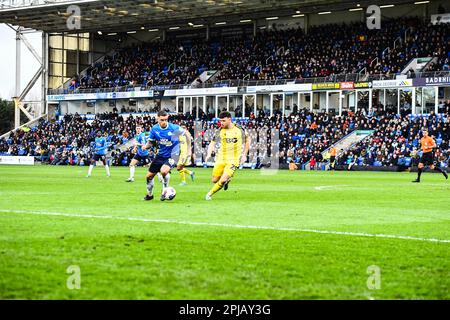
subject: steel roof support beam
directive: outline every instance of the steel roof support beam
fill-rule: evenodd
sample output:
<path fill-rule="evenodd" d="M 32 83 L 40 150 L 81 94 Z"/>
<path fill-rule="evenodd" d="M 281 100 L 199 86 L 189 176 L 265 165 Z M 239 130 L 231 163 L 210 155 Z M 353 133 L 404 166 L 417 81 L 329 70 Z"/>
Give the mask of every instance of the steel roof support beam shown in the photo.
<path fill-rule="evenodd" d="M 8 24 L 6 25 L 16 32 L 16 52 L 15 75 L 15 95 L 14 99 L 15 105 L 15 128 L 20 127 L 20 113 L 23 112 L 30 121 L 42 115 L 42 112 L 45 105 L 47 83 L 46 74 L 48 54 L 47 38 L 45 32 L 43 35 L 43 45 L 42 47 L 43 53 L 41 57 L 23 34 L 24 29 L 21 27 L 15 28 Z M 39 64 L 39 69 L 21 92 L 21 43 L 23 42 L 27 48 L 37 60 Z M 42 96 L 40 101 L 34 101 L 30 102 L 26 109 L 22 104 L 27 95 L 37 82 L 42 75 Z"/>
<path fill-rule="evenodd" d="M 42 65 L 42 59 L 38 54 L 34 48 L 29 42 L 25 36 L 24 37 L 23 33 L 19 33 L 19 35 L 20 39 L 21 39 L 28 49 L 36 59 L 39 63 L 40 64 Z"/>
<path fill-rule="evenodd" d="M 17 27 L 19 28 L 16 31 L 16 55 L 15 76 L 15 96 L 18 97 L 20 96 L 20 88 L 21 66 L 21 44 L 20 33 L 21 27 Z M 19 102 L 17 98 L 14 99 L 15 103 L 15 128 L 19 127 L 20 125 L 20 109 L 18 108 Z"/>
<path fill-rule="evenodd" d="M 43 71 L 43 66 L 41 65 L 38 70 L 22 92 L 19 97 L 20 101 L 22 101 L 33 87 L 37 81 L 40 77 Z"/>

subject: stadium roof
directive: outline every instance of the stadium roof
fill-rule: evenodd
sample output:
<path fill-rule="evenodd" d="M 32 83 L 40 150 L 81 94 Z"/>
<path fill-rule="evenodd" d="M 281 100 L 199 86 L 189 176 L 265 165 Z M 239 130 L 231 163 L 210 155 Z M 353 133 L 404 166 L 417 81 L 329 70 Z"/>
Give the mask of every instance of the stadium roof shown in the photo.
<path fill-rule="evenodd" d="M 81 10 L 81 28 L 76 32 L 95 32 L 99 31 L 118 32 L 150 28 L 167 28 L 179 26 L 185 27 L 218 22 L 218 18 L 230 20 L 267 18 L 274 16 L 288 16 L 294 14 L 298 11 L 302 13 L 317 12 L 327 9 L 338 10 L 344 10 L 355 7 L 355 1 L 339 0 L 149 0 L 80 0 L 76 1 L 58 0 L 24 0 L 19 2 L 12 0 L 0 0 L 0 22 L 48 32 L 70 32 L 67 27 L 67 20 L 70 15 L 67 11 L 68 6 L 73 4 L 78 5 Z M 375 2 L 362 0 L 358 3 L 362 6 Z M 401 0 L 389 0 L 390 3 L 406 2 Z"/>

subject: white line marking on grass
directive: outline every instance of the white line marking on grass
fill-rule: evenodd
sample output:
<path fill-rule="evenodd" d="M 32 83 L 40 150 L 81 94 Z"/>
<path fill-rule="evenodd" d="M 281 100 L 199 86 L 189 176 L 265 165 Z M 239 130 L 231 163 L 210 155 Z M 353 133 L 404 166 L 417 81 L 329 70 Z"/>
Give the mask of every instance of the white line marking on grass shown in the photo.
<path fill-rule="evenodd" d="M 314 187 L 314 189 L 319 191 L 326 190 L 333 190 L 338 189 L 342 187 L 349 187 L 349 185 L 329 185 L 327 186 L 318 186 Z"/>
<path fill-rule="evenodd" d="M 175 224 L 199 226 L 206 226 L 232 228 L 243 229 L 270 230 L 277 231 L 285 231 L 309 233 L 339 235 L 362 237 L 387 238 L 394 239 L 409 240 L 444 243 L 450 243 L 450 240 L 443 239 L 427 238 L 397 235 L 379 234 L 372 234 L 361 232 L 354 232 L 334 231 L 324 230 L 306 229 L 298 228 L 278 227 L 262 226 L 244 225 L 220 223 L 204 222 L 184 221 L 165 219 L 151 219 L 139 217 L 127 217 L 104 215 L 78 214 L 54 212 L 38 211 L 10 210 L 0 210 L 0 213 L 37 215 L 48 216 L 56 216 L 78 218 L 105 219 L 117 220 L 136 221 L 154 223 L 160 223 Z"/>

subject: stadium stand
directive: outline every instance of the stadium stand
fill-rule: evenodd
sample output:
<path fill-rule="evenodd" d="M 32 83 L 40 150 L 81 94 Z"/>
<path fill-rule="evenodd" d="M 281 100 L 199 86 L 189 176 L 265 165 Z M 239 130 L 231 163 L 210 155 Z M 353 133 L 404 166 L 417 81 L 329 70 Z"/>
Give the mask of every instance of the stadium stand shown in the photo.
<path fill-rule="evenodd" d="M 419 146 L 420 132 L 421 128 L 427 128 L 432 136 L 434 136 L 438 147 L 435 154 L 440 166 L 445 167 L 449 166 L 450 146 L 449 110 L 450 104 L 446 103 L 447 113 L 439 116 L 433 113 L 426 116 L 418 116 L 414 117 L 397 115 L 390 113 L 377 117 L 373 119 L 376 129 L 375 134 L 355 146 L 340 156 L 338 163 L 347 166 L 353 163 L 360 166 L 392 167 L 397 165 L 400 169 L 418 165 L 418 157 L 421 153 Z"/>
<path fill-rule="evenodd" d="M 365 68 L 369 75 L 399 75 L 411 59 L 422 57 L 431 57 L 435 59 L 427 67 L 427 71 L 448 71 L 450 55 L 450 24 L 434 24 L 417 17 L 404 17 L 382 22 L 382 30 L 369 30 L 365 23 L 331 24 L 310 27 L 306 35 L 302 29 L 272 30 L 260 30 L 255 37 L 225 37 L 208 40 L 191 40 L 141 43 L 118 50 L 114 54 L 91 66 L 83 76 L 73 79 L 69 91 L 76 92 L 86 89 L 186 84 L 190 84 L 205 70 L 220 70 L 215 80 L 243 79 L 254 80 L 303 79 L 344 74 L 354 74 Z M 359 101 L 357 113 L 345 109 L 340 117 L 332 113 L 314 112 L 295 105 L 291 114 L 284 117 L 278 109 L 270 118 L 268 108 L 259 106 L 256 114 L 250 106 L 245 106 L 245 115 L 250 116 L 240 123 L 248 128 L 274 128 L 280 132 L 279 156 L 280 163 L 313 164 L 313 168 L 324 161 L 322 152 L 353 131 L 364 129 L 375 130 L 374 134 L 340 156 L 338 163 L 342 165 L 393 166 L 415 163 L 419 128 L 427 125 L 440 146 L 439 156 L 445 164 L 449 158 L 448 101 L 443 112 L 439 117 L 432 113 L 429 118 L 413 117 L 407 111 L 397 114 L 395 106 L 375 106 L 369 115 L 363 101 Z M 107 133 L 111 146 L 119 146 L 134 137 L 136 124 L 144 124 L 147 130 L 156 121 L 148 115 L 123 118 L 116 109 L 113 113 L 99 114 L 92 123 L 77 114 L 64 116 L 60 121 L 41 121 L 38 126 L 26 131 L 18 129 L 7 138 L 0 139 L 0 155 L 32 155 L 43 162 L 56 165 L 71 164 L 84 164 L 89 156 L 96 129 Z M 200 109 L 197 120 L 188 112 L 172 118 L 177 122 L 185 121 L 192 132 L 195 120 L 203 121 L 203 128 L 214 127 L 212 109 L 205 113 Z M 132 157 L 131 150 L 118 151 L 111 147 L 113 165 L 128 165 Z M 242 117 L 242 104 L 233 110 L 235 117 Z M 267 151 L 272 146 L 268 140 Z"/>
<path fill-rule="evenodd" d="M 377 30 L 369 30 L 364 23 L 334 24 L 311 27 L 307 35 L 300 29 L 260 31 L 254 39 L 245 37 L 214 39 L 208 41 L 190 40 L 166 43 L 145 43 L 122 49 L 88 69 L 86 76 L 73 80 L 70 90 L 130 86 L 145 86 L 176 84 L 190 84 L 205 70 L 221 70 L 216 80 L 241 79 L 258 80 L 299 79 L 317 77 L 325 77 L 338 74 L 354 74 L 366 67 L 370 75 L 377 74 L 392 75 L 399 74 L 411 59 L 426 56 L 435 57 L 436 61 L 429 66 L 428 71 L 449 70 L 449 24 L 433 25 L 418 18 L 402 18 L 384 22 L 381 33 Z M 401 41 L 397 42 L 394 49 L 394 41 L 400 37 Z"/>
<path fill-rule="evenodd" d="M 428 116 L 397 115 L 393 112 L 383 110 L 383 106 L 379 106 L 372 114 L 345 112 L 340 116 L 323 113 L 313 113 L 305 109 L 293 113 L 287 117 L 283 117 L 279 114 L 269 117 L 263 115 L 237 121 L 247 129 L 273 128 L 280 132 L 279 153 L 280 164 L 287 164 L 293 161 L 298 164 L 305 164 L 314 159 L 315 166 L 327 160 L 322 158 L 322 152 L 346 135 L 355 130 L 375 130 L 374 134 L 349 150 L 339 157 L 338 164 L 343 165 L 355 164 L 365 166 L 403 166 L 408 167 L 415 163 L 418 150 L 419 130 L 426 126 L 439 145 L 437 154 L 442 166 L 448 166 L 450 151 L 450 133 L 448 121 L 450 117 L 450 103 L 445 103 L 446 112 L 438 116 L 432 113 Z M 56 165 L 83 165 L 89 157 L 96 130 L 101 130 L 108 133 L 107 139 L 111 144 L 112 165 L 127 166 L 132 159 L 131 148 L 120 152 L 116 148 L 134 137 L 138 123 L 148 130 L 155 122 L 155 118 L 145 115 L 124 118 L 118 113 L 97 114 L 97 119 L 90 123 L 79 115 L 66 115 L 62 120 L 53 122 L 41 121 L 39 125 L 27 131 L 19 130 L 6 139 L 0 139 L 0 155 L 30 155 L 45 163 Z M 201 141 L 203 147 L 208 143 L 208 139 L 204 130 L 217 128 L 217 122 L 212 120 L 212 115 L 203 114 Z M 193 116 L 180 114 L 170 117 L 176 123 L 185 123 L 193 134 L 195 120 Z M 252 149 L 256 149 L 259 137 L 252 137 Z M 266 143 L 268 154 L 272 146 L 272 140 L 268 139 Z"/>

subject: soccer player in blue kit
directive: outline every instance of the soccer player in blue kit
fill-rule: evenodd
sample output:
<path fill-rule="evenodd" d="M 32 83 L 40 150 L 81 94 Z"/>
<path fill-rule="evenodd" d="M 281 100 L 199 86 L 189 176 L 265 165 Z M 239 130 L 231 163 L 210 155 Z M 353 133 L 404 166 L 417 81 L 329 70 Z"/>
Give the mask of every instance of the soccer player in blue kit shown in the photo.
<path fill-rule="evenodd" d="M 189 145 L 191 143 L 190 136 L 185 134 L 185 130 L 179 126 L 168 122 L 168 114 L 164 110 L 157 113 L 157 122 L 159 123 L 152 127 L 149 137 L 149 141 L 147 145 L 142 147 L 143 151 L 147 149 L 153 144 L 158 143 L 159 147 L 158 152 L 150 165 L 149 171 L 146 176 L 147 184 L 147 194 L 143 200 L 149 201 L 154 199 L 153 193 L 154 183 L 154 178 L 157 173 L 161 173 L 163 181 L 163 187 L 166 188 L 169 186 L 171 169 L 175 166 L 178 161 L 180 151 L 179 144 L 179 136 L 185 135 L 189 142 Z M 165 199 L 162 195 L 160 199 L 163 202 Z"/>
<path fill-rule="evenodd" d="M 110 177 L 110 172 L 108 164 L 106 157 L 108 147 L 110 146 L 107 141 L 105 137 L 103 137 L 101 132 L 102 131 L 98 130 L 96 135 L 95 142 L 94 154 L 90 161 L 90 164 L 88 172 L 87 177 L 91 176 L 94 165 L 97 161 L 102 161 L 105 167 L 107 177 Z"/>
<path fill-rule="evenodd" d="M 150 162 L 149 155 L 150 155 L 148 149 L 143 150 L 143 146 L 147 146 L 149 135 L 147 132 L 144 132 L 142 126 L 137 125 L 136 130 L 136 134 L 134 152 L 135 154 L 130 164 L 130 175 L 126 182 L 134 182 L 134 177 L 137 163 L 143 162 L 143 164 L 147 164 Z"/>

